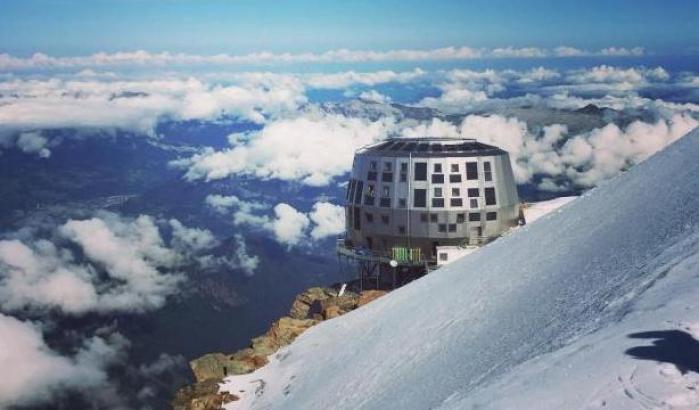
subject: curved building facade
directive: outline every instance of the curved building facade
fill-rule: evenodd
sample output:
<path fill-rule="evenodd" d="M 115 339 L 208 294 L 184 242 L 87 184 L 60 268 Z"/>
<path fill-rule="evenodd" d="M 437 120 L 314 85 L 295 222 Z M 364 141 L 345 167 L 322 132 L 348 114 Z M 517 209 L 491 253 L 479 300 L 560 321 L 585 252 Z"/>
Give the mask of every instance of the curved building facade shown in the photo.
<path fill-rule="evenodd" d="M 364 248 L 389 254 L 395 246 L 410 249 L 419 248 L 426 259 L 435 259 L 437 247 L 479 245 L 497 237 L 520 221 L 520 205 L 509 156 L 505 150 L 473 140 L 446 138 L 396 138 L 361 148 L 355 154 L 351 177 L 346 194 L 346 243 L 353 248 Z"/>

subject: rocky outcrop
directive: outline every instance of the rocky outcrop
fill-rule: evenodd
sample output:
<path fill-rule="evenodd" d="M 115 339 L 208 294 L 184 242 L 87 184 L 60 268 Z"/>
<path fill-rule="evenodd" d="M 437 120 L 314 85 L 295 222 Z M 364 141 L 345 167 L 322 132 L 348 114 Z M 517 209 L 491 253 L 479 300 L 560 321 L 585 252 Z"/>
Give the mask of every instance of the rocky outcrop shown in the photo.
<path fill-rule="evenodd" d="M 235 396 L 227 393 L 218 393 L 219 384 L 225 376 L 249 373 L 267 364 L 269 356 L 290 343 L 304 331 L 322 321 L 332 319 L 364 305 L 387 293 L 381 290 L 369 290 L 358 293 L 348 291 L 339 297 L 337 291 L 331 288 L 314 287 L 307 290 L 296 297 L 289 312 L 289 316 L 285 316 L 274 322 L 265 334 L 252 339 L 250 347 L 241 350 L 233 354 L 211 353 L 191 361 L 190 366 L 197 382 L 193 385 L 184 387 L 179 390 L 173 403 L 174 410 L 209 410 L 220 409 L 222 404 L 239 399 Z"/>

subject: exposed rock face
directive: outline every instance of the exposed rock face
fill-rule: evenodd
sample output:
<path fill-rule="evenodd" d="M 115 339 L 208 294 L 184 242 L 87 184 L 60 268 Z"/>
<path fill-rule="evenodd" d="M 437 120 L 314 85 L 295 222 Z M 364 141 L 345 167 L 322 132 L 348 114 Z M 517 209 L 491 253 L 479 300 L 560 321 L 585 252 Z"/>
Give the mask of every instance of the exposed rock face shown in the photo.
<path fill-rule="evenodd" d="M 252 372 L 268 363 L 267 357 L 290 343 L 304 331 L 322 321 L 332 319 L 373 301 L 388 292 L 380 290 L 368 290 L 360 293 L 346 292 L 340 297 L 334 289 L 316 287 L 307 290 L 296 297 L 289 312 L 289 316 L 285 316 L 274 322 L 265 334 L 252 339 L 250 347 L 241 350 L 233 354 L 211 353 L 191 361 L 190 366 L 197 382 L 191 386 L 185 386 L 179 390 L 173 403 L 174 410 L 209 410 L 220 409 L 223 404 L 238 399 L 235 395 L 218 393 L 219 385 L 223 378 L 229 375 L 244 374 Z"/>
<path fill-rule="evenodd" d="M 216 379 L 210 379 L 190 386 L 186 386 L 178 390 L 175 398 L 172 404 L 175 409 L 200 410 L 205 410 L 220 409 L 223 405 L 232 401 L 238 400 L 238 397 L 227 392 L 223 393 L 219 393 L 219 384 L 220 380 Z"/>

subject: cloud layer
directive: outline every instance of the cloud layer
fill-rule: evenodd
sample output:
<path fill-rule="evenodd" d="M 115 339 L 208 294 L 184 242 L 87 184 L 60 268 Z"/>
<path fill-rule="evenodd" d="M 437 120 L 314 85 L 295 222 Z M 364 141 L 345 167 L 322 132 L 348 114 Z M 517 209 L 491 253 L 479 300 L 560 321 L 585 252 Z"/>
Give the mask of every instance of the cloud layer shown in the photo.
<path fill-rule="evenodd" d="M 307 63 L 323 64 L 328 63 L 351 63 L 374 62 L 465 60 L 488 58 L 529 58 L 585 56 L 610 56 L 623 57 L 644 55 L 645 51 L 642 47 L 629 48 L 617 47 L 609 47 L 596 51 L 585 50 L 567 46 L 562 46 L 552 49 L 533 47 L 503 47 L 495 48 L 447 47 L 422 50 L 418 49 L 403 49 L 383 51 L 338 49 L 319 53 L 280 53 L 262 52 L 239 55 L 226 54 L 202 55 L 163 52 L 155 53 L 142 50 L 130 52 L 98 53 L 87 56 L 67 57 L 50 56 L 43 53 L 36 53 L 27 58 L 17 57 L 7 54 L 0 54 L 0 70 L 17 70 L 35 68 L 61 68 L 117 66 L 155 66 L 160 67 L 174 65 L 245 65 Z"/>
<path fill-rule="evenodd" d="M 301 244 L 306 239 L 318 240 L 337 235 L 344 231 L 344 207 L 325 202 L 316 202 L 309 213 L 302 212 L 287 203 L 279 203 L 274 206 L 261 202 L 245 201 L 235 196 L 224 196 L 216 194 L 208 195 L 205 202 L 219 213 L 225 214 L 231 212 L 234 225 L 243 225 L 269 233 L 281 244 L 291 247 Z"/>
<path fill-rule="evenodd" d="M 105 212 L 89 219 L 69 220 L 55 229 L 49 239 L 37 238 L 8 239 L 0 240 L 0 307 L 6 311 L 20 311 L 26 309 L 38 311 L 57 310 L 65 314 L 80 315 L 87 313 L 142 312 L 160 308 L 186 278 L 177 271 L 181 266 L 199 261 L 213 262 L 204 254 L 217 244 L 211 233 L 205 230 L 186 227 L 176 220 L 168 221 L 172 231 L 170 243 L 166 243 L 154 219 L 145 215 L 132 219 Z"/>

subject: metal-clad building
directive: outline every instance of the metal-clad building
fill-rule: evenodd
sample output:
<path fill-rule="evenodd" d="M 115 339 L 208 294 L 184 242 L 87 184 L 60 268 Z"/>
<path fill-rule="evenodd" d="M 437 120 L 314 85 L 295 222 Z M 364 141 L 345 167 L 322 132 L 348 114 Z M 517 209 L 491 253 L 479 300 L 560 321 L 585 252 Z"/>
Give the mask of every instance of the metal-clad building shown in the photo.
<path fill-rule="evenodd" d="M 420 249 L 424 259 L 436 260 L 437 248 L 441 246 L 456 246 L 479 245 L 497 237 L 512 226 L 517 225 L 520 219 L 519 200 L 508 153 L 502 149 L 473 140 L 448 138 L 395 138 L 362 148 L 355 153 L 351 178 L 346 192 L 346 235 L 345 246 L 355 249 L 367 249 L 389 255 L 394 248 Z"/>

